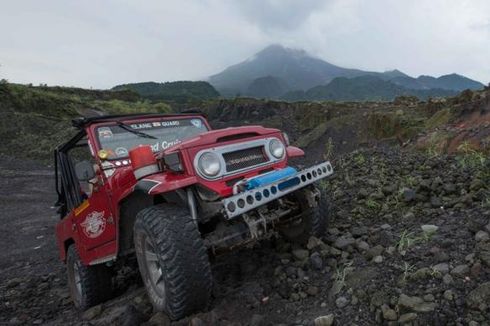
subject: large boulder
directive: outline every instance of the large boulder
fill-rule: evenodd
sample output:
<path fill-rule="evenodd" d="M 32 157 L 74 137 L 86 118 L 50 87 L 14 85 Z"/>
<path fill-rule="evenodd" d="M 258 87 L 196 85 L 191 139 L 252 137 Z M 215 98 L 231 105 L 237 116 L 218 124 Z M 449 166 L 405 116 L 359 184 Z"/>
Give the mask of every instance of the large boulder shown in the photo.
<path fill-rule="evenodd" d="M 474 309 L 478 309 L 485 310 L 490 302 L 490 282 L 487 282 L 480 285 L 469 293 L 466 298 L 466 302 L 467 306 Z"/>

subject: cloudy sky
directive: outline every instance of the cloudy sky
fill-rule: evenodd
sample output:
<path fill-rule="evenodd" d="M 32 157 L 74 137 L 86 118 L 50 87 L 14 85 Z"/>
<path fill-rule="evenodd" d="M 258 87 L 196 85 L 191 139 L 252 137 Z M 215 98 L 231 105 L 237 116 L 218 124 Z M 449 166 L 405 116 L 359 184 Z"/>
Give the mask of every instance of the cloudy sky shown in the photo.
<path fill-rule="evenodd" d="M 0 12 L 0 77 L 13 82 L 105 88 L 126 82 L 188 80 L 202 79 L 246 58 L 272 43 L 303 49 L 316 56 L 340 66 L 379 71 L 397 68 L 413 76 L 422 74 L 439 75 L 456 72 L 485 83 L 490 82 L 490 0 L 219 0 L 100 0 L 96 1 L 46 0 L 3 0 Z"/>

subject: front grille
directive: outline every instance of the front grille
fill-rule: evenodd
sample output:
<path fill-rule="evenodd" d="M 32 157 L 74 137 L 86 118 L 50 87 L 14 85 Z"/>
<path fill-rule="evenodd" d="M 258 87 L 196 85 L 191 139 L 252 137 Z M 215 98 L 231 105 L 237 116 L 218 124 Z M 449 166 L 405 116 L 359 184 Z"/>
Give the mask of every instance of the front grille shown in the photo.
<path fill-rule="evenodd" d="M 226 164 L 226 172 L 232 172 L 251 167 L 267 162 L 268 160 L 267 156 L 265 155 L 263 146 L 257 146 L 259 147 L 254 147 L 237 151 L 222 154 Z"/>

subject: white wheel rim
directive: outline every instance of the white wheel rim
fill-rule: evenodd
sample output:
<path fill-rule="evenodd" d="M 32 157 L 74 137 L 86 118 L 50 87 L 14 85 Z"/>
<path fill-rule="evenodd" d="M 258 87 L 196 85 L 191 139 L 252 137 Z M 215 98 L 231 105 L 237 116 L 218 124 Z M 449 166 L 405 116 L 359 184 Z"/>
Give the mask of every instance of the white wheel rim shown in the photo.
<path fill-rule="evenodd" d="M 74 262 L 73 267 L 73 272 L 74 282 L 75 284 L 76 296 L 78 300 L 81 298 L 82 292 L 82 285 L 80 273 L 79 268 L 79 266 L 77 262 Z"/>

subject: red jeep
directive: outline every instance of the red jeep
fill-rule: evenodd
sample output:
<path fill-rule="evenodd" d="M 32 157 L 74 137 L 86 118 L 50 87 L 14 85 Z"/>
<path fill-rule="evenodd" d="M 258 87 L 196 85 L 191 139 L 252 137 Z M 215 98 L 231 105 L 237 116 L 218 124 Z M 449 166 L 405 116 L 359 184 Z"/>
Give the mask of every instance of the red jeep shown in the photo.
<path fill-rule="evenodd" d="M 279 234 L 293 241 L 305 241 L 311 235 L 320 236 L 325 232 L 328 215 L 327 199 L 323 187 L 314 186 L 315 182 L 332 174 L 333 170 L 328 161 L 300 171 L 288 165 L 288 158 L 304 156 L 304 151 L 289 145 L 288 137 L 278 130 L 259 126 L 245 126 L 212 131 L 204 115 L 198 113 L 179 114 L 147 114 L 108 116 L 74 119 L 73 124 L 80 130 L 75 136 L 55 150 L 56 189 L 59 197 L 58 203 L 61 219 L 55 228 L 61 259 L 66 262 L 70 292 L 76 306 L 85 309 L 110 298 L 115 263 L 136 256 L 140 272 L 149 297 L 156 310 L 166 312 L 171 319 L 178 319 L 206 307 L 210 300 L 212 279 L 209 256 Z"/>

